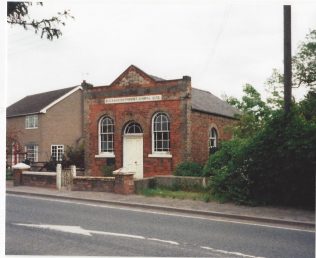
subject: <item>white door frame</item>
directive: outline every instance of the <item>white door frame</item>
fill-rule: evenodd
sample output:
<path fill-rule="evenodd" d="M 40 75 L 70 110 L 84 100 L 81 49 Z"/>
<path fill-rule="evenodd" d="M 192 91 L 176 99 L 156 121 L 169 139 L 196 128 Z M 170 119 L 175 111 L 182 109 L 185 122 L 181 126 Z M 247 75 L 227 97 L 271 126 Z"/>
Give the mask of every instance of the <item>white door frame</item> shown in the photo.
<path fill-rule="evenodd" d="M 142 140 L 140 141 L 140 145 L 135 146 L 135 152 L 137 152 L 138 150 L 136 149 L 140 149 L 139 152 L 141 152 L 141 154 L 137 157 L 138 159 L 136 162 L 135 160 L 136 170 L 131 172 L 135 172 L 134 178 L 143 178 L 143 133 L 138 133 L 136 134 L 124 134 L 123 137 L 123 167 L 128 167 L 128 160 L 126 159 L 128 156 L 127 151 L 132 151 L 126 149 L 127 143 L 125 143 L 129 140 L 136 139 Z M 137 167 L 138 164 L 142 167 Z"/>

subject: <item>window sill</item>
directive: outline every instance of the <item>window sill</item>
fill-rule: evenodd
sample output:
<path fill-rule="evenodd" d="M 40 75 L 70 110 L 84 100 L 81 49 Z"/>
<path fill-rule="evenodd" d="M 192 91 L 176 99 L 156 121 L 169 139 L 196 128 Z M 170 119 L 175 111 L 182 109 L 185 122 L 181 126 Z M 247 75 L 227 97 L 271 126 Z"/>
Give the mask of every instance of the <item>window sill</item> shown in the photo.
<path fill-rule="evenodd" d="M 115 154 L 113 153 L 102 153 L 94 156 L 96 157 L 94 158 L 115 158 Z"/>
<path fill-rule="evenodd" d="M 24 128 L 28 130 L 31 129 L 38 129 L 38 127 L 30 127 L 28 128 Z"/>
<path fill-rule="evenodd" d="M 155 158 L 172 158 L 172 154 L 166 153 L 151 153 L 153 154 L 149 154 L 148 157 Z"/>

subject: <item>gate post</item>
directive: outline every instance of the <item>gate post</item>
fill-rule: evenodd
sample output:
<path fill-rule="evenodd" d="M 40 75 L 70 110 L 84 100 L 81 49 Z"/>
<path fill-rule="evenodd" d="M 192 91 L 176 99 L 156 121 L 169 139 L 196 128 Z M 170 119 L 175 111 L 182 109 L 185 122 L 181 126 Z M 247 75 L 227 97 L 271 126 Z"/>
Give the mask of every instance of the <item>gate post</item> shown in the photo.
<path fill-rule="evenodd" d="M 124 167 L 113 172 L 113 174 L 115 177 L 114 192 L 120 194 L 132 194 L 135 192 L 134 181 L 133 177 L 135 173 L 133 172 L 127 171 L 125 170 L 124 172 Z"/>
<path fill-rule="evenodd" d="M 70 166 L 71 170 L 71 173 L 73 178 L 76 177 L 76 167 L 77 166 L 74 165 Z"/>
<path fill-rule="evenodd" d="M 62 168 L 61 164 L 57 164 L 56 169 L 56 185 L 58 190 L 62 189 L 61 188 L 61 174 Z"/>
<path fill-rule="evenodd" d="M 30 166 L 23 163 L 19 163 L 13 166 L 12 165 L 13 171 L 13 185 L 16 186 L 23 185 L 22 175 L 23 171 L 26 171 L 30 169 Z"/>

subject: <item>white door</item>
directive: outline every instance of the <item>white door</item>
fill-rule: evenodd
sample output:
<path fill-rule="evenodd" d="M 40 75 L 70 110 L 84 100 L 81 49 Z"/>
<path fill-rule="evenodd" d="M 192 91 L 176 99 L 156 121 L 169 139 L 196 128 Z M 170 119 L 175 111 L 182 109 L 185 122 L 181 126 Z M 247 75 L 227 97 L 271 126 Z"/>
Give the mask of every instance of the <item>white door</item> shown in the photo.
<path fill-rule="evenodd" d="M 129 171 L 134 172 L 135 172 L 134 177 L 135 178 L 143 178 L 143 136 L 142 134 L 138 134 L 130 135 L 126 134 L 128 135 L 124 135 L 123 144 L 123 167 L 128 169 Z"/>

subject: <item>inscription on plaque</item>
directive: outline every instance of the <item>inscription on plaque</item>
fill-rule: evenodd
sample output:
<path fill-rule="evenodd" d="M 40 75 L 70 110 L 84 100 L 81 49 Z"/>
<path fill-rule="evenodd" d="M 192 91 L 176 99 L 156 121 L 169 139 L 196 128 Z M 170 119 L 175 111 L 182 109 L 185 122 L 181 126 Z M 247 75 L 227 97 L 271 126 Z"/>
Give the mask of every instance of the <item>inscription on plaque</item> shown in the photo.
<path fill-rule="evenodd" d="M 109 104 L 124 103 L 142 102 L 154 101 L 158 101 L 162 100 L 162 95 L 146 95 L 144 96 L 124 97 L 110 98 L 106 98 L 105 100 L 105 104 Z"/>

